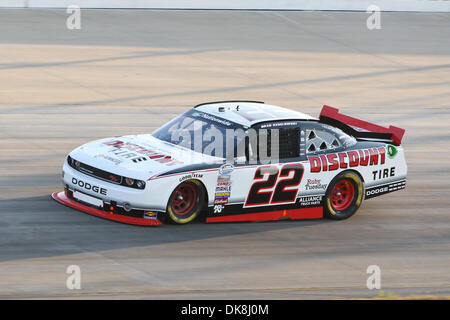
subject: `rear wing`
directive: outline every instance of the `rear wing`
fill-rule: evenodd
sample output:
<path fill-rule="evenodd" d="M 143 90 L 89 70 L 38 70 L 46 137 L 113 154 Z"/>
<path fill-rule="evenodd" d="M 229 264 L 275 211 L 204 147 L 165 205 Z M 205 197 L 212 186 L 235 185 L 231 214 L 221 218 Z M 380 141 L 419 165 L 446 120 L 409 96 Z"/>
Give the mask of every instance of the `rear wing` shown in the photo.
<path fill-rule="evenodd" d="M 320 122 L 334 126 L 339 128 L 345 132 L 357 138 L 366 139 L 371 140 L 369 139 L 385 140 L 390 142 L 395 145 L 400 146 L 405 130 L 394 126 L 390 126 L 387 128 L 374 124 L 355 118 L 346 115 L 340 114 L 338 109 L 325 105 L 324 105 L 320 114 L 319 119 Z"/>

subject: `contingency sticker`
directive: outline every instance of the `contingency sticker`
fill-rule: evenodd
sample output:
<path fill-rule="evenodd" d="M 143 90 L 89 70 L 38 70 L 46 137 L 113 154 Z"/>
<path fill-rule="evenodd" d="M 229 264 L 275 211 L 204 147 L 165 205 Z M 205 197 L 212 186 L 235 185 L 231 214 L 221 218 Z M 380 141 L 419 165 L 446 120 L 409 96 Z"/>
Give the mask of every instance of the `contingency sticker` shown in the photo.
<path fill-rule="evenodd" d="M 221 213 L 225 206 L 228 202 L 231 192 L 231 174 L 235 167 L 231 164 L 225 164 L 220 167 L 215 191 L 214 206 L 214 213 Z"/>

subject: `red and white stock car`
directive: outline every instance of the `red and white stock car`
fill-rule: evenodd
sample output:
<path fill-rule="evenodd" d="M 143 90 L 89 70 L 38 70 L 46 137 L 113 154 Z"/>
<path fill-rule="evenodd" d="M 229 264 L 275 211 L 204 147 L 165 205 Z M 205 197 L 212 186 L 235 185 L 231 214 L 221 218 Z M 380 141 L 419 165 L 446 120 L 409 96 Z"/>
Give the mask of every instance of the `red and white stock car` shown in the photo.
<path fill-rule="evenodd" d="M 225 101 L 201 104 L 180 115 L 151 134 L 134 135 L 97 140 L 78 147 L 68 155 L 63 166 L 64 191 L 52 194 L 54 199 L 72 208 L 107 219 L 138 225 L 159 225 L 165 222 L 185 224 L 201 216 L 206 222 L 261 221 L 291 219 L 313 219 L 317 218 L 344 219 L 354 215 L 363 200 L 405 188 L 407 168 L 403 149 L 400 145 L 405 130 L 392 126 L 386 128 L 341 114 L 334 108 L 325 105 L 318 119 L 299 112 L 255 101 Z M 263 140 L 267 141 L 265 151 L 258 143 Z M 240 135 L 226 136 L 230 132 L 245 132 Z M 252 137 L 248 132 L 257 132 Z M 276 161 L 270 158 L 277 154 Z M 224 138 L 217 137 L 220 132 Z"/>

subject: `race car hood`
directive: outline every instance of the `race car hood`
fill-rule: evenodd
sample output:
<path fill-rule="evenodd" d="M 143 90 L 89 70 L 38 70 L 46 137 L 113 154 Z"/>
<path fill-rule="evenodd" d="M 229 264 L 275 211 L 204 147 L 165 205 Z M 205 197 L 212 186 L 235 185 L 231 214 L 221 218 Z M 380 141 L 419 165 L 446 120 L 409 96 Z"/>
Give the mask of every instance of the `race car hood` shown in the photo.
<path fill-rule="evenodd" d="M 138 179 L 147 179 L 155 175 L 194 164 L 217 162 L 220 163 L 222 159 L 202 154 L 158 139 L 149 134 L 136 135 L 102 139 L 90 142 L 79 147 L 71 152 L 70 156 L 74 159 L 93 167 L 117 174 Z"/>

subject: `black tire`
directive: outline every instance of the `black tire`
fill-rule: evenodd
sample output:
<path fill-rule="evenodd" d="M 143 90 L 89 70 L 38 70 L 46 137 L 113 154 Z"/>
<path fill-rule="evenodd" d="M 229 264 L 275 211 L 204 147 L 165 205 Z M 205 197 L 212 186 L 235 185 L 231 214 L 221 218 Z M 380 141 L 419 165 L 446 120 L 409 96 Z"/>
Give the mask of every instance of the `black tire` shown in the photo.
<path fill-rule="evenodd" d="M 166 212 L 169 222 L 176 224 L 186 224 L 192 221 L 200 215 L 204 203 L 205 195 L 205 191 L 201 183 L 196 180 L 188 180 L 178 185 L 173 191 L 169 199 Z M 185 194 L 189 199 L 186 205 L 182 204 L 183 200 L 180 200 L 180 195 L 182 199 Z"/>
<path fill-rule="evenodd" d="M 329 185 L 327 189 L 324 201 L 324 214 L 326 218 L 336 220 L 341 220 L 349 218 L 356 213 L 362 202 L 364 193 L 362 180 L 357 173 L 350 171 L 345 171 L 336 176 Z"/>

